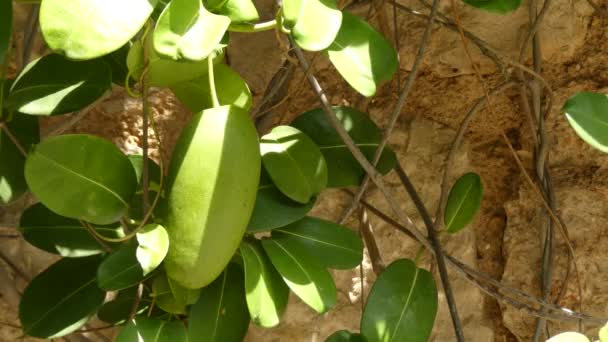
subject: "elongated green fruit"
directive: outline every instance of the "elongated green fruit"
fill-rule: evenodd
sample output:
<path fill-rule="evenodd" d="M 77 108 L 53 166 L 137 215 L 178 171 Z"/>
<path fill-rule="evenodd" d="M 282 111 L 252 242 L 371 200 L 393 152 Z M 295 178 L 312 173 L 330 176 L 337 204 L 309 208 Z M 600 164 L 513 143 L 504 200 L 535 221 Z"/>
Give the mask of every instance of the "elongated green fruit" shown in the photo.
<path fill-rule="evenodd" d="M 219 276 L 237 249 L 244 234 L 254 206 L 260 174 L 261 162 L 258 137 L 254 126 L 247 113 L 241 109 L 229 105 L 205 110 L 201 113 L 195 114 L 192 120 L 183 131 L 174 150 L 168 177 L 168 190 L 165 226 L 170 236 L 170 247 L 164 263 L 168 276 L 187 288 L 200 288 L 206 286 Z"/>

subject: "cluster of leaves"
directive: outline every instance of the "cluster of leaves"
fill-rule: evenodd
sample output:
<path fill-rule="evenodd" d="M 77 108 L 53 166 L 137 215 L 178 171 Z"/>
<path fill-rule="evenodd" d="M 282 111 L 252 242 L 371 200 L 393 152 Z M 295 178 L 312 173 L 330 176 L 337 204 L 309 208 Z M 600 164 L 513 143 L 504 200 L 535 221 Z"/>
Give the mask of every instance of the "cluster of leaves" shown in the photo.
<path fill-rule="evenodd" d="M 288 126 L 278 126 L 259 139 L 263 168 L 254 209 L 239 250 L 219 278 L 202 289 L 185 289 L 164 274 L 162 264 L 171 243 L 154 204 L 148 213 L 142 205 L 144 186 L 163 205 L 163 169 L 152 162 L 147 168 L 150 184 L 143 185 L 144 156 L 126 155 L 110 142 L 92 135 L 72 134 L 40 139 L 37 117 L 72 113 L 93 104 L 116 84 L 130 89 L 133 85 L 168 87 L 194 113 L 218 103 L 251 110 L 252 96 L 244 80 L 223 61 L 224 49 L 229 42 L 229 31 L 250 32 L 271 28 L 286 33 L 305 51 L 323 51 L 345 80 L 362 95 L 372 96 L 382 82 L 390 80 L 397 67 L 396 53 L 389 43 L 363 19 L 337 8 L 335 1 L 284 0 L 275 20 L 257 25 L 258 14 L 251 1 L 147 0 L 119 1 L 97 0 L 45 0 L 41 2 L 40 24 L 46 43 L 54 51 L 28 64 L 14 80 L 1 79 L 0 96 L 0 204 L 9 204 L 28 190 L 40 201 L 24 212 L 19 225 L 25 239 L 35 247 L 63 257 L 32 280 L 24 292 L 18 313 L 25 335 L 53 339 L 78 330 L 93 316 L 112 325 L 124 325 L 117 341 L 235 341 L 243 339 L 250 320 L 264 328 L 279 325 L 290 291 L 318 313 L 326 312 L 336 304 L 336 287 L 328 269 L 351 269 L 362 262 L 363 245 L 359 237 L 346 227 L 308 215 L 322 189 L 360 185 L 365 173 L 319 108 L 302 114 Z M 327 340 L 423 341 L 429 338 L 437 310 L 437 290 L 432 275 L 409 260 L 396 260 L 381 274 L 371 290 L 361 321 L 360 335 L 341 330 Z M 482 189 L 480 177 L 471 173 L 462 176 L 451 190 L 444 219 L 447 232 L 455 233 L 471 222 L 481 203 Z M 383 134 L 367 114 L 348 107 L 334 107 L 335 114 L 358 148 L 371 161 Z M 11 1 L 0 1 L 0 60 L 9 60 Z M 381 155 L 377 168 L 384 175 L 394 168 L 397 156 L 388 147 Z M 106 302 L 107 291 L 115 295 Z"/>

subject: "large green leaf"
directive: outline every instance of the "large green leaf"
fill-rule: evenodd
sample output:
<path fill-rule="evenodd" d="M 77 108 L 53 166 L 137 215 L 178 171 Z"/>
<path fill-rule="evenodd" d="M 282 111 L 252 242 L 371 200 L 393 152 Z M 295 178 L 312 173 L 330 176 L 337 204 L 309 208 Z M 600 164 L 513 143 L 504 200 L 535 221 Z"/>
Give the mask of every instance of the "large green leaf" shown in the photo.
<path fill-rule="evenodd" d="M 401 259 L 394 262 L 383 271 L 374 284 L 369 295 L 362 317 L 361 326 L 361 332 L 368 342 L 382 341 L 381 342 L 395 341 L 410 342 L 427 341 L 430 337 L 437 311 L 437 289 L 432 274 L 425 270 L 416 267 L 414 263 L 410 260 Z"/>
<path fill-rule="evenodd" d="M 116 338 L 116 342 L 188 342 L 188 338 L 186 328 L 181 321 L 168 321 L 157 319 L 151 319 L 143 316 L 139 316 L 127 324 Z"/>
<path fill-rule="evenodd" d="M 102 321 L 107 323 L 116 325 L 125 323 L 128 320 L 137 297 L 138 287 L 132 287 L 119 292 L 116 298 L 104 304 L 97 313 L 97 318 Z M 145 289 L 136 310 L 136 314 L 141 313 L 148 309 L 151 302 L 150 298 L 148 298 Z"/>
<path fill-rule="evenodd" d="M 295 245 L 280 238 L 266 239 L 262 241 L 263 247 L 273 264 L 291 290 L 305 303 L 319 313 L 325 312 L 335 305 L 336 301 L 336 289 L 334 281 L 328 271 L 312 256 L 307 251 L 302 249 L 300 245 Z"/>
<path fill-rule="evenodd" d="M 567 119 L 578 135 L 587 143 L 603 152 L 608 153 L 608 97 L 604 94 L 585 92 L 580 92 L 571 97 L 564 105 L 562 109 L 566 114 Z"/>
<path fill-rule="evenodd" d="M 218 98 L 220 105 L 230 105 L 241 108 L 247 111 L 251 110 L 252 100 L 252 95 L 245 81 L 241 78 L 239 74 L 223 63 L 219 63 L 214 66 L 214 80 L 215 86 L 218 90 Z M 194 113 L 213 107 L 213 100 L 211 94 L 208 74 L 198 79 L 185 82 L 174 84 L 171 89 L 177 97 L 188 109 Z"/>
<path fill-rule="evenodd" d="M 319 147 L 326 160 L 328 171 L 328 187 L 359 186 L 365 176 L 365 172 L 328 120 L 323 109 L 319 108 L 302 114 L 290 124 L 310 137 Z M 370 162 L 373 161 L 373 157 L 383 137 L 382 131 L 371 119 L 367 114 L 348 107 L 334 107 L 334 112 L 344 128 L 357 146 Z M 377 165 L 377 170 L 384 175 L 394 168 L 396 161 L 396 156 L 390 148 L 385 147 Z"/>
<path fill-rule="evenodd" d="M 208 64 L 206 60 L 196 62 L 184 61 L 176 61 L 169 59 L 161 58 L 152 47 L 150 42 L 148 79 L 150 86 L 161 87 L 168 87 L 177 83 L 183 82 L 199 78 L 208 73 Z M 143 56 L 143 45 L 139 41 L 134 43 L 129 51 L 127 59 L 127 64 L 132 77 L 138 81 L 142 74 L 144 65 Z M 221 58 L 215 56 L 214 63 L 221 61 Z"/>
<path fill-rule="evenodd" d="M 167 277 L 166 274 L 159 274 L 154 280 L 152 286 L 156 304 L 164 311 L 174 314 L 186 314 L 186 306 L 195 303 L 198 299 L 200 295 L 200 289 L 187 289 L 178 284 L 177 282 Z"/>
<path fill-rule="evenodd" d="M 306 204 L 296 202 L 281 193 L 271 181 L 266 171 L 262 169 L 254 210 L 249 221 L 247 231 L 252 232 L 265 231 L 284 226 L 300 219 L 306 215 L 313 207 L 316 201 L 314 197 Z"/>
<path fill-rule="evenodd" d="M 337 7 L 336 0 L 307 0 L 302 2 L 302 6 L 298 15 L 295 25 L 290 31 L 297 45 L 308 51 L 319 51 L 327 48 L 336 38 L 341 26 L 342 18 L 342 13 Z"/>
<path fill-rule="evenodd" d="M 474 7 L 487 11 L 501 14 L 505 14 L 513 11 L 517 9 L 521 4 L 521 0 L 462 0 L 466 3 Z"/>
<path fill-rule="evenodd" d="M 240 250 L 244 262 L 245 278 L 245 287 L 247 304 L 252 321 L 257 324 L 263 327 L 272 327 L 278 325 L 281 317 L 286 307 L 289 294 L 289 289 L 266 255 L 258 240 L 251 241 L 245 240 L 241 243 Z"/>
<path fill-rule="evenodd" d="M 142 230 L 136 234 L 138 245 L 136 252 L 136 256 L 145 276 L 148 274 L 159 266 L 167 254 L 169 246 L 169 239 L 167 231 L 161 225 L 155 224 L 148 224 L 142 228 Z"/>
<path fill-rule="evenodd" d="M 184 59 L 198 61 L 208 57 L 216 48 L 222 39 L 230 23 L 230 19 L 225 16 L 213 14 L 205 9 L 200 0 L 172 0 L 160 16 L 153 34 L 154 49 L 161 55 L 177 60 Z"/>
<path fill-rule="evenodd" d="M 137 185 L 135 173 L 127 157 L 114 145 L 108 141 L 94 136 L 77 134 L 75 135 L 63 135 L 49 138 L 36 146 L 28 156 L 25 166 L 25 176 L 30 189 L 39 200 L 47 207 L 60 215 L 72 218 L 85 220 L 97 224 L 108 224 L 118 221 L 125 211 Z"/>
<path fill-rule="evenodd" d="M 90 59 L 102 56 L 118 49 L 126 43 L 141 29 L 154 9 L 157 0 L 73 0 L 69 1 L 59 0 L 46 0 L 41 3 L 40 14 L 40 27 L 45 40 L 50 48 L 64 54 L 72 60 Z"/>
<path fill-rule="evenodd" d="M 326 267 L 338 269 L 350 269 L 356 267 L 361 263 L 363 255 L 363 243 L 356 233 L 348 228 L 332 222 L 313 217 L 307 216 L 307 217 L 281 228 L 274 229 L 272 232 L 273 239 L 280 238 L 280 241 L 287 242 L 291 245 L 298 245 L 302 249 L 308 251 L 310 255 L 316 259 L 318 263 Z"/>
<path fill-rule="evenodd" d="M 144 273 L 141 266 L 138 261 L 136 256 L 137 244 L 133 243 L 129 243 L 124 245 L 119 249 L 111 254 L 102 262 L 97 271 L 97 280 L 99 287 L 105 290 L 110 291 L 120 290 L 134 286 L 141 282 L 144 278 Z"/>
<path fill-rule="evenodd" d="M 230 341 L 242 341 L 247 331 L 250 320 L 244 290 L 244 277 L 240 266 L 230 263 L 224 272 L 213 282 L 208 286 L 202 289 L 199 300 L 189 308 L 189 325 L 188 334 L 191 341 L 219 342 Z"/>
<path fill-rule="evenodd" d="M 12 1 L 8 0 L 0 1 L 0 63 L 2 63 L 8 50 L 9 44 L 11 38 L 12 28 Z M 0 75 L 1 76 L 5 75 Z"/>
<path fill-rule="evenodd" d="M 378 84 L 391 79 L 398 66 L 397 55 L 390 43 L 364 20 L 356 16 L 344 11 L 340 31 L 327 51 L 330 60 L 345 80 L 356 90 L 364 96 L 371 96 L 375 94 Z"/>
<path fill-rule="evenodd" d="M 365 338 L 361 335 L 356 333 L 352 333 L 347 330 L 340 330 L 329 336 L 325 341 L 326 342 L 365 342 Z"/>
<path fill-rule="evenodd" d="M 83 257 L 102 253 L 106 252 L 103 247 L 79 221 L 74 219 L 64 217 L 56 214 L 48 209 L 42 203 L 37 203 L 25 210 L 21 216 L 19 228 L 22 233 L 25 240 L 35 246 L 50 253 L 58 254 L 64 257 Z M 117 224 L 113 225 L 93 228 L 100 234 L 110 238 L 118 238 L 124 236 L 123 229 Z"/>
<path fill-rule="evenodd" d="M 290 29 L 294 27 L 296 23 L 302 9 L 303 3 L 304 5 L 305 0 L 282 0 L 282 22 L 284 26 L 288 29 Z"/>
<path fill-rule="evenodd" d="M 18 76 L 11 88 L 9 96 L 6 102 L 6 106 L 24 113 L 34 115 L 49 115 L 70 113 L 82 109 L 99 98 L 111 87 L 112 77 L 111 70 L 108 64 L 101 58 L 87 61 L 74 61 L 57 54 L 49 54 L 29 63 Z"/>
<path fill-rule="evenodd" d="M 278 189 L 291 199 L 301 203 L 308 203 L 314 195 L 318 194 L 327 185 L 327 168 L 326 163 L 317 145 L 305 134 L 290 126 L 277 126 L 269 133 L 262 137 L 260 147 L 264 167 Z"/>
<path fill-rule="evenodd" d="M 228 0 L 224 2 L 223 6 L 218 9 L 218 14 L 220 14 L 229 17 L 232 23 L 237 23 L 248 22 L 253 23 L 259 21 L 259 15 L 255 6 L 252 0 Z"/>
<path fill-rule="evenodd" d="M 5 205 L 14 201 L 27 191 L 27 184 L 24 175 L 25 158 L 17 147 L 9 137 L 4 130 L 0 130 L 0 206 Z M 27 151 L 31 146 L 39 141 L 39 131 L 38 118 L 18 113 L 13 113 L 12 120 L 6 123 L 8 129 L 15 137 L 19 141 L 21 146 Z M 4 113 L 8 116 L 8 112 Z"/>
<path fill-rule="evenodd" d="M 459 231 L 472 221 L 475 215 L 480 209 L 483 193 L 483 187 L 480 176 L 475 173 L 466 173 L 457 180 L 450 191 L 447 201 L 444 217 L 444 222 L 446 229 L 449 233 L 455 233 Z"/>
<path fill-rule="evenodd" d="M 608 342 L 608 324 L 605 324 L 599 331 L 599 342 Z"/>
<path fill-rule="evenodd" d="M 23 293 L 19 307 L 19 316 L 24 334 L 35 337 L 44 338 L 54 338 L 68 334 L 80 328 L 96 311 L 103 303 L 106 294 L 96 284 L 96 270 L 101 260 L 97 255 L 84 258 L 65 258 L 55 263 L 32 280 Z"/>

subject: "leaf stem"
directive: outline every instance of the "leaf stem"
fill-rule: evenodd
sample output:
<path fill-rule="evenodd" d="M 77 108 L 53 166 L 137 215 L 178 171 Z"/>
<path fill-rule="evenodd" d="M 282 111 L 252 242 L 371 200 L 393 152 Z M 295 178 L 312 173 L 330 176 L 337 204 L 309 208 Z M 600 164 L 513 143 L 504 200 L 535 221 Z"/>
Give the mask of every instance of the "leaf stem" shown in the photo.
<path fill-rule="evenodd" d="M 266 31 L 276 28 L 278 20 L 274 19 L 269 21 L 258 23 L 253 24 L 249 23 L 234 23 L 230 24 L 228 30 L 232 32 L 237 32 L 252 33 Z"/>
<path fill-rule="evenodd" d="M 113 250 L 105 243 L 103 239 L 103 235 L 102 235 L 95 230 L 88 222 L 82 221 L 80 222 L 91 235 L 102 247 L 106 252 L 111 253 Z"/>
<path fill-rule="evenodd" d="M 213 58 L 211 55 L 207 58 L 208 60 L 208 77 L 211 95 L 211 99 L 213 104 L 213 108 L 217 108 L 221 106 L 218 99 L 217 94 L 215 83 Z"/>

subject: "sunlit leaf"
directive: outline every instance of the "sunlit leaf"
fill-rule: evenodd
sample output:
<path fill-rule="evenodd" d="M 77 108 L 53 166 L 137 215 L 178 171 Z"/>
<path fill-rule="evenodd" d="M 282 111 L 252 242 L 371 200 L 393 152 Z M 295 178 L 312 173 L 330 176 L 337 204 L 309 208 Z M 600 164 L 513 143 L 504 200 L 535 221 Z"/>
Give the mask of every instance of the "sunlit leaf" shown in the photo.
<path fill-rule="evenodd" d="M 44 0 L 40 8 L 40 27 L 46 42 L 50 48 L 64 54 L 69 58 L 79 60 L 96 58 L 107 54 L 120 48 L 142 28 L 155 7 L 157 0 L 72 0 L 68 1 L 60 0 Z"/>
<path fill-rule="evenodd" d="M 142 228 L 142 230 L 136 234 L 138 245 L 136 252 L 137 259 L 143 271 L 144 276 L 148 274 L 159 266 L 165 257 L 169 247 L 169 240 L 167 232 L 161 225 L 155 224 L 148 224 Z"/>
<path fill-rule="evenodd" d="M 585 92 L 581 92 L 571 97 L 564 105 L 562 109 L 566 114 L 567 119 L 578 135 L 586 142 L 600 151 L 608 153 L 608 97 L 604 94 Z"/>
<path fill-rule="evenodd" d="M 277 126 L 272 131 L 261 138 L 260 148 L 264 167 L 279 190 L 295 201 L 302 203 L 307 203 L 327 185 L 327 168 L 326 163 L 317 145 L 305 134 L 290 126 Z"/>
<path fill-rule="evenodd" d="M 259 19 L 259 15 L 255 6 L 252 0 L 228 0 L 216 11 L 220 14 L 229 17 L 232 23 L 248 22 L 253 23 L 257 22 Z"/>
<path fill-rule="evenodd" d="M 342 13 L 337 7 L 336 0 L 307 0 L 303 2 L 295 24 L 291 30 L 291 33 L 296 43 L 302 48 L 309 51 L 319 51 L 327 48 L 335 40 L 340 28 L 342 20 Z"/>
<path fill-rule="evenodd" d="M 554 336 L 547 340 L 546 342 L 590 342 L 590 340 L 584 335 L 580 333 L 576 332 L 565 332 Z"/>
<path fill-rule="evenodd" d="M 157 319 L 151 319 L 144 316 L 138 316 L 137 318 L 129 322 L 121 331 L 115 341 L 118 342 L 188 342 L 188 338 L 186 328 L 181 321 L 169 321 Z"/>
<path fill-rule="evenodd" d="M 467 173 L 458 179 L 451 189 L 447 200 L 444 218 L 444 222 L 447 232 L 452 233 L 458 232 L 471 222 L 480 208 L 483 194 L 483 187 L 480 176 L 474 173 Z"/>
<path fill-rule="evenodd" d="M 462 0 L 466 3 L 474 7 L 487 11 L 501 14 L 505 14 L 513 11 L 517 9 L 521 4 L 521 0 Z"/>
<path fill-rule="evenodd" d="M 394 262 L 381 273 L 371 289 L 362 317 L 361 326 L 361 334 L 370 342 L 377 342 L 396 341 L 409 342 L 428 341 L 434 324 L 437 311 L 438 296 L 435 282 L 431 273 L 418 267 L 410 260 L 401 259 Z"/>
<path fill-rule="evenodd" d="M 91 104 L 110 89 L 112 80 L 111 70 L 107 63 L 101 58 L 87 61 L 74 61 L 57 54 L 49 54 L 31 62 L 23 69 L 13 84 L 5 104 L 8 107 L 23 113 L 34 115 L 50 115 L 70 113 L 82 109 Z"/>
<path fill-rule="evenodd" d="M 64 258 L 54 264 L 33 279 L 24 291 L 19 307 L 19 316 L 24 334 L 35 337 L 49 339 L 66 335 L 82 327 L 103 303 L 106 293 L 98 287 L 96 281 L 96 270 L 101 260 L 97 255 L 84 258 Z"/>
<path fill-rule="evenodd" d="M 599 331 L 599 342 L 608 342 L 608 324 L 605 324 Z"/>

